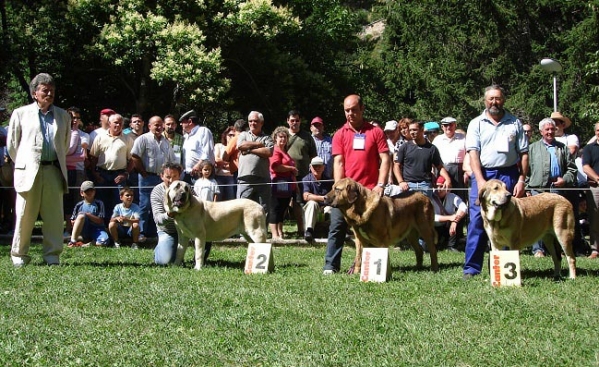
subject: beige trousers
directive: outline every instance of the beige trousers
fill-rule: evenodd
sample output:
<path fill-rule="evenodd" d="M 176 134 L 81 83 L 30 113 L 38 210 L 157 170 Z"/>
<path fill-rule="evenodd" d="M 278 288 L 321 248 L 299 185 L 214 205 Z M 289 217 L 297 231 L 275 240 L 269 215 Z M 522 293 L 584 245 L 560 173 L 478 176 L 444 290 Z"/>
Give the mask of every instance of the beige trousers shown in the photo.
<path fill-rule="evenodd" d="M 329 213 L 332 207 L 329 206 L 321 207 L 317 202 L 310 200 L 304 204 L 303 208 L 304 212 L 304 224 L 306 229 L 310 228 L 314 229 L 319 216 L 322 213 Z"/>
<path fill-rule="evenodd" d="M 11 252 L 11 258 L 14 265 L 25 265 L 30 262 L 31 258 L 28 254 L 31 242 L 32 233 L 37 217 L 41 214 L 43 239 L 43 259 L 48 264 L 58 264 L 60 255 L 63 249 L 64 216 L 63 211 L 63 193 L 62 175 L 60 169 L 53 165 L 40 166 L 40 168 L 30 191 L 16 194 L 16 220 Z"/>

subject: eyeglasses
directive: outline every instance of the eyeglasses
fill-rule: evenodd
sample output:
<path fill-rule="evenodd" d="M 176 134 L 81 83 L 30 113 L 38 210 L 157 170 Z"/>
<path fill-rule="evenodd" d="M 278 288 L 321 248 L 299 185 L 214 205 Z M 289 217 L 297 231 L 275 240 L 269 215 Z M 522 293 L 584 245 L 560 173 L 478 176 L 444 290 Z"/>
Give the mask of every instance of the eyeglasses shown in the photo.
<path fill-rule="evenodd" d="M 564 121 L 560 120 L 554 120 L 556 124 L 560 125 L 564 125 L 565 123 Z"/>

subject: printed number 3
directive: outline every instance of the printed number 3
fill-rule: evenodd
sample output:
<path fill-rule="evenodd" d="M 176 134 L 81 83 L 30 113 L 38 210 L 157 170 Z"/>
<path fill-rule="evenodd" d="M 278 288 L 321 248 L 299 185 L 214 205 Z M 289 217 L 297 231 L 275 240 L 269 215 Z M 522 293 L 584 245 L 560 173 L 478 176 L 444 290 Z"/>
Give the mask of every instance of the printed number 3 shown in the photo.
<path fill-rule="evenodd" d="M 516 264 L 511 262 L 507 262 L 509 263 L 505 263 L 504 267 L 505 269 L 509 269 L 507 273 L 506 271 L 505 278 L 511 280 L 516 278 L 517 277 L 516 268 Z"/>

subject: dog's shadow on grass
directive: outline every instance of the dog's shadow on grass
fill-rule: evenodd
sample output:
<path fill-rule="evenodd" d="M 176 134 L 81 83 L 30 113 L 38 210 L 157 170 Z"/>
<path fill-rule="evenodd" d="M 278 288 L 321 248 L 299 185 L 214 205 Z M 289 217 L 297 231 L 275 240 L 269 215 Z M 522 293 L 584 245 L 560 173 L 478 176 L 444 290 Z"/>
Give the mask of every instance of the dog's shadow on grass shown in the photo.
<path fill-rule="evenodd" d="M 538 269 L 540 270 L 521 269 L 521 279 L 543 279 L 564 280 L 568 280 L 568 272 L 566 269 L 562 269 L 560 279 L 554 279 L 553 270 L 546 270 Z M 599 277 L 599 270 L 595 269 L 588 269 L 577 267 L 576 270 L 576 277 L 592 277 L 596 278 Z"/>
<path fill-rule="evenodd" d="M 391 266 L 391 270 L 394 272 L 398 271 L 403 272 L 431 272 L 430 265 L 423 265 L 422 267 L 418 267 L 415 265 L 398 265 L 394 266 Z M 439 263 L 439 270 L 443 270 L 459 268 L 463 267 L 463 262 L 445 262 L 443 263 Z"/>

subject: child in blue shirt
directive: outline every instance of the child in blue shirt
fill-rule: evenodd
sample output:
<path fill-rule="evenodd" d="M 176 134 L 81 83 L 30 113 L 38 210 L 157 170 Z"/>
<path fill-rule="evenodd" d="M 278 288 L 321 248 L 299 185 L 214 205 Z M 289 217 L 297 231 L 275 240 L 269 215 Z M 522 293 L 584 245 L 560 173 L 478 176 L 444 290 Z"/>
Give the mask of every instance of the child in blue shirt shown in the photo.
<path fill-rule="evenodd" d="M 95 199 L 96 190 L 93 181 L 84 181 L 80 188 L 80 194 L 83 200 L 76 204 L 74 208 L 73 213 L 70 219 L 73 226 L 71 237 L 67 247 L 86 247 L 92 244 L 100 246 L 107 246 L 109 243 L 109 238 L 104 225 L 104 219 L 105 213 L 104 204 L 101 200 Z M 84 242 L 76 241 L 80 236 Z"/>
<path fill-rule="evenodd" d="M 109 231 L 114 243 L 114 248 L 120 248 L 119 236 L 127 236 L 132 238 L 131 249 L 138 249 L 137 243 L 139 239 L 140 230 L 139 223 L 141 211 L 139 206 L 133 202 L 134 198 L 134 192 L 130 187 L 125 187 L 120 190 L 120 199 L 122 202 L 114 207 L 113 213 L 109 225 Z"/>

